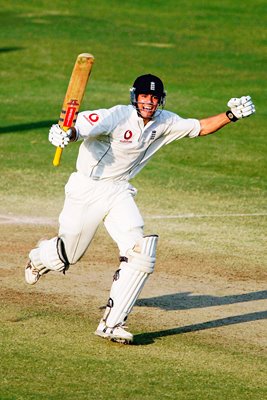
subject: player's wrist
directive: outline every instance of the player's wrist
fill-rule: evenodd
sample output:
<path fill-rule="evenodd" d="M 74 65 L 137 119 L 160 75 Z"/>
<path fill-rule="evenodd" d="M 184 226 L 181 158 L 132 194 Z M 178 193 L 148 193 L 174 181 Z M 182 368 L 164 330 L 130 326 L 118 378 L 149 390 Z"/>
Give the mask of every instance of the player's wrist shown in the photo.
<path fill-rule="evenodd" d="M 75 127 L 71 127 L 68 131 L 68 135 L 70 142 L 76 142 L 78 139 L 78 135 L 76 130 Z"/>
<path fill-rule="evenodd" d="M 226 115 L 231 122 L 235 122 L 239 120 L 238 119 L 233 113 L 231 110 L 227 110 L 226 113 Z"/>

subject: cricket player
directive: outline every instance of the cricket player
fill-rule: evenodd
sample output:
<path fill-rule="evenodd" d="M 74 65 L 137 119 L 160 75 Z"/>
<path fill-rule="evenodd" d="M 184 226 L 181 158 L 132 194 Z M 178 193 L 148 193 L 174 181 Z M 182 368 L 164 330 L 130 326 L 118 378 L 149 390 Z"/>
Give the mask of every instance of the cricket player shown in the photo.
<path fill-rule="evenodd" d="M 153 273 L 156 259 L 157 235 L 144 236 L 144 221 L 134 200 L 137 190 L 129 183 L 161 147 L 183 138 L 193 138 L 214 133 L 226 125 L 255 113 L 255 107 L 250 96 L 230 99 L 227 105 L 229 109 L 223 113 L 203 119 L 183 118 L 172 112 L 165 110 L 166 94 L 162 81 L 156 76 L 147 74 L 138 77 L 130 90 L 130 105 L 118 105 L 111 108 L 79 112 L 75 127 L 65 132 L 56 124 L 52 125 L 49 134 L 49 141 L 55 146 L 63 148 L 71 142 L 81 140 L 76 167 L 76 172 L 72 173 L 65 187 L 65 202 L 59 217 L 59 231 L 57 236 L 48 240 L 42 240 L 29 254 L 29 261 L 24 272 L 27 284 L 34 284 L 46 273 L 50 271 L 66 272 L 69 266 L 78 262 L 86 251 L 95 234 L 99 224 L 103 222 L 110 236 L 118 244 L 120 265 L 115 273 L 105 312 L 95 332 L 98 336 L 118 342 L 129 343 L 133 342 L 133 335 L 126 329 L 124 324 L 149 276 Z"/>

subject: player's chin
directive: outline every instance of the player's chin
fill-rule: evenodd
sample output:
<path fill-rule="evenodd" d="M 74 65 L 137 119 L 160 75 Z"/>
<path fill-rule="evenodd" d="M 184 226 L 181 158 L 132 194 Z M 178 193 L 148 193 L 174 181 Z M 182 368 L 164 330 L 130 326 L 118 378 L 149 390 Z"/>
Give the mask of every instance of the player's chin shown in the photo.
<path fill-rule="evenodd" d="M 153 110 L 150 111 L 144 110 L 138 110 L 140 111 L 140 115 L 143 117 L 141 118 L 148 119 L 152 118 L 155 112 L 155 110 L 151 111 Z"/>

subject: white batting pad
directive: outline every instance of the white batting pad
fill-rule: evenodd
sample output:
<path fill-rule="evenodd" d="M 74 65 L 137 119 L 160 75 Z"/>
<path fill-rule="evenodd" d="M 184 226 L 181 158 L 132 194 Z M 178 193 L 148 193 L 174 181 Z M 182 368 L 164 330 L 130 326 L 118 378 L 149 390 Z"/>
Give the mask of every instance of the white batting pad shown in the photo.
<path fill-rule="evenodd" d="M 153 272 L 156 258 L 156 249 L 158 238 L 159 237 L 155 235 L 143 237 L 140 243 L 127 253 L 128 262 L 122 262 L 120 266 L 121 267 L 112 285 L 109 302 L 104 316 L 104 320 L 107 327 L 114 327 L 119 324 L 123 324 L 134 305 L 149 275 Z"/>
<path fill-rule="evenodd" d="M 37 248 L 30 251 L 29 257 L 35 267 L 36 268 L 41 271 L 46 270 L 62 271 L 65 269 L 65 265 L 59 258 L 57 247 L 58 236 L 48 240 L 44 240 L 39 243 Z"/>

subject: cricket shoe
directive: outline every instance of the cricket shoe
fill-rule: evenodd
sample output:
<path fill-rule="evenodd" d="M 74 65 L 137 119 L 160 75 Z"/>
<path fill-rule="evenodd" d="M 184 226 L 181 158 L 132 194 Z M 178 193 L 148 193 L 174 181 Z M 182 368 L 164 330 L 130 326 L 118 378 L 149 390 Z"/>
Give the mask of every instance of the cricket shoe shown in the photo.
<path fill-rule="evenodd" d="M 32 285 L 36 283 L 40 279 L 41 275 L 39 270 L 35 267 L 33 265 L 31 261 L 32 260 L 29 260 L 25 268 L 25 279 L 28 284 Z"/>
<path fill-rule="evenodd" d="M 103 321 L 101 321 L 96 331 L 95 330 L 95 335 L 105 338 L 112 341 L 125 344 L 129 344 L 133 342 L 133 336 L 130 332 L 126 331 L 122 325 L 115 326 L 114 328 L 107 327 Z"/>

